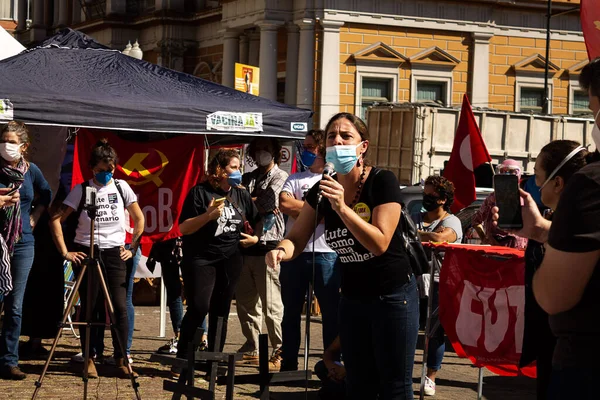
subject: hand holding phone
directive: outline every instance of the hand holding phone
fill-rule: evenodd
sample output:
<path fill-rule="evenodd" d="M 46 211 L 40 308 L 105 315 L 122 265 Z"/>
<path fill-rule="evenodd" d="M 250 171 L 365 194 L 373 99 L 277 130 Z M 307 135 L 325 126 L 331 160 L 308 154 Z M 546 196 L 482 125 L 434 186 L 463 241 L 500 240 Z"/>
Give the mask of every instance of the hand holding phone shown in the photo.
<path fill-rule="evenodd" d="M 214 199 L 213 207 L 217 207 L 224 203 L 226 199 L 226 197 L 224 197 L 222 198 Z"/>
<path fill-rule="evenodd" d="M 497 226 L 502 229 L 520 229 L 523 227 L 523 223 L 521 211 L 521 199 L 519 191 L 519 186 L 518 177 L 515 175 L 494 175 L 494 189 L 496 205 L 499 209 L 499 217 L 497 221 Z"/>

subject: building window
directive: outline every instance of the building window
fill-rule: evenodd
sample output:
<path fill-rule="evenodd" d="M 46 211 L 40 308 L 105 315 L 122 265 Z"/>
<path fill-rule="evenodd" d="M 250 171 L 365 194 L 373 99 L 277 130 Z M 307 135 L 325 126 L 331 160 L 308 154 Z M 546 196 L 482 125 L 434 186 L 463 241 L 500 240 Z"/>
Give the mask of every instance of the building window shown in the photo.
<path fill-rule="evenodd" d="M 430 81 L 417 80 L 417 87 L 416 102 L 434 102 L 438 103 L 442 105 L 446 105 L 447 93 L 447 87 L 446 82 Z"/>
<path fill-rule="evenodd" d="M 589 106 L 588 108 L 589 102 L 589 96 L 585 91 L 581 90 L 576 90 L 573 92 L 572 105 L 573 113 L 575 114 L 586 113 L 590 112 Z"/>
<path fill-rule="evenodd" d="M 532 111 L 541 112 L 544 102 L 545 97 L 543 88 L 521 87 L 520 90 L 520 111 Z"/>
<path fill-rule="evenodd" d="M 284 103 L 285 103 L 285 77 L 283 78 L 278 78 L 277 83 L 277 93 L 276 98 L 277 102 Z"/>
<path fill-rule="evenodd" d="M 390 94 L 391 92 L 392 80 L 388 79 L 364 78 L 362 79 L 361 96 L 361 100 L 360 117 L 364 120 L 367 108 L 377 102 L 388 102 L 393 101 Z"/>

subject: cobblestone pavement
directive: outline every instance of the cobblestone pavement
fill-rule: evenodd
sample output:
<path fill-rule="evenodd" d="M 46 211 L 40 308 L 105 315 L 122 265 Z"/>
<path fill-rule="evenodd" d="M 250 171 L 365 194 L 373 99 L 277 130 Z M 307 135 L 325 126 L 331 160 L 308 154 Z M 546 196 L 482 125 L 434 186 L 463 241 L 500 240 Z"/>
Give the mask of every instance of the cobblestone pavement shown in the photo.
<path fill-rule="evenodd" d="M 163 382 L 169 375 L 169 368 L 149 361 L 150 356 L 155 350 L 166 342 L 166 338 L 158 338 L 159 307 L 136 307 L 136 323 L 133 346 L 134 368 L 139 374 L 140 391 L 143 399 L 169 399 L 170 394 L 162 390 Z M 69 361 L 71 356 L 79 351 L 79 342 L 70 333 L 65 332 L 38 395 L 37 399 L 83 399 L 83 383 L 78 373 L 82 365 L 71 365 Z M 438 373 L 437 384 L 437 395 L 431 399 L 448 400 L 476 399 L 478 369 L 471 367 L 468 360 L 458 358 L 453 352 L 446 351 L 442 370 Z M 483 397 L 489 400 L 515 400 L 535 398 L 535 381 L 525 378 L 508 378 L 496 376 L 485 370 Z M 98 366 L 100 379 L 90 380 L 88 387 L 88 399 L 135 399 L 130 381 L 110 377 L 110 366 Z M 21 361 L 21 369 L 29 375 L 25 381 L 12 381 L 0 380 L 0 398 L 13 399 L 30 399 L 35 388 L 34 384 L 42 370 L 44 361 Z M 308 394 L 303 383 L 285 386 L 281 385 L 273 387 L 271 398 L 275 400 L 285 400 L 318 399 L 317 391 L 319 387 L 318 379 L 314 377 L 308 384 Z M 313 318 L 311 324 L 312 340 L 309 362 L 312 368 L 322 354 L 320 318 Z M 234 351 L 242 345 L 243 339 L 236 314 L 231 314 L 229 326 L 230 330 L 225 351 Z M 258 385 L 236 385 L 235 399 L 258 399 Z M 415 398 L 418 398 L 422 351 L 418 349 L 413 378 L 414 382 Z M 256 373 L 257 369 L 249 367 L 238 368 L 238 374 Z M 207 388 L 208 384 L 199 374 L 195 382 L 197 386 Z M 219 387 L 215 399 L 225 399 L 224 387 Z M 111 351 L 111 343 L 107 330 L 106 353 Z M 170 334 L 170 324 L 167 320 L 167 334 Z M 44 341 L 48 349 L 51 341 Z"/>

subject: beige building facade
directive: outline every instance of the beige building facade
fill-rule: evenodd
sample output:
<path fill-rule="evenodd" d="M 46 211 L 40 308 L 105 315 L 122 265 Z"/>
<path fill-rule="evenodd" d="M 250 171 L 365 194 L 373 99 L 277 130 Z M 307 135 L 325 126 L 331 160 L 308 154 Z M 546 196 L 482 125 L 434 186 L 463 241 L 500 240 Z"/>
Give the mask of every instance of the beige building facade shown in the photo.
<path fill-rule="evenodd" d="M 315 111 L 314 127 L 323 127 L 330 116 L 340 111 L 364 115 L 365 108 L 377 102 L 433 102 L 449 106 L 460 106 L 463 94 L 468 94 L 473 106 L 513 112 L 541 113 L 543 101 L 546 36 L 546 1 L 480 1 L 418 0 L 412 1 L 390 0 L 175 0 L 103 1 L 73 0 L 15 0 L 16 9 L 29 10 L 30 22 L 17 21 L 16 37 L 26 44 L 39 42 L 61 27 L 69 26 L 82 31 L 113 48 L 123 49 L 128 41 L 139 40 L 145 60 L 234 87 L 234 64 L 238 62 L 260 67 L 260 96 Z M 552 18 L 549 65 L 550 111 L 554 114 L 574 114 L 587 112 L 587 95 L 580 90 L 577 80 L 580 70 L 588 61 L 579 22 L 578 1 L 555 1 L 552 12 L 562 14 Z"/>

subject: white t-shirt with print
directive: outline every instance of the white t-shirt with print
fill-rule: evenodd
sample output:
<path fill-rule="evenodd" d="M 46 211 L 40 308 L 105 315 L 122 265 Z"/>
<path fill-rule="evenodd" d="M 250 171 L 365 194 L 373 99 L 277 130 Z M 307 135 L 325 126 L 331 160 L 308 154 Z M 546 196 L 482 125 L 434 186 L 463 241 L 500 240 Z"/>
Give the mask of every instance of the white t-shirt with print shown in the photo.
<path fill-rule="evenodd" d="M 306 193 L 317 183 L 321 180 L 323 174 L 314 173 L 309 170 L 303 172 L 297 173 L 289 176 L 286 181 L 282 189 L 282 192 L 287 192 L 292 194 L 295 199 L 304 201 Z M 316 232 L 315 252 L 328 253 L 334 251 L 327 246 L 324 233 L 324 224 L 322 223 L 318 225 Z M 295 219 L 288 216 L 286 228 L 286 232 L 290 231 Z M 303 252 L 312 252 L 312 235 Z"/>
<path fill-rule="evenodd" d="M 130 222 L 125 220 L 125 208 L 137 201 L 137 197 L 129 185 L 124 180 L 118 180 L 123 193 L 123 199 L 115 184 L 113 179 L 107 186 L 98 186 L 94 184 L 93 180 L 89 180 L 89 185 L 97 189 L 97 197 L 98 213 L 96 220 L 94 238 L 95 244 L 101 249 L 106 249 L 124 245 L 126 238 L 126 227 Z M 90 241 L 90 224 L 91 220 L 84 209 L 80 215 L 75 237 L 74 242 L 89 247 Z M 77 185 L 69 194 L 63 203 L 76 211 L 79 206 L 82 193 L 82 185 Z"/>

